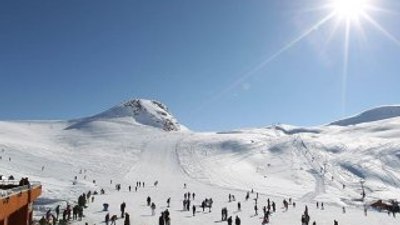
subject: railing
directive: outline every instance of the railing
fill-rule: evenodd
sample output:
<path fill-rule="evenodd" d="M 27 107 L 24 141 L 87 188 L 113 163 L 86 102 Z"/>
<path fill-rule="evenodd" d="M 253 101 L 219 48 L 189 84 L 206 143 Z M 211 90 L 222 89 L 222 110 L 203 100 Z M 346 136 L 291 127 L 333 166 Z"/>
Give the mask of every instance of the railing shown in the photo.
<path fill-rule="evenodd" d="M 30 184 L 28 185 L 24 185 L 20 186 L 19 183 L 19 181 L 15 180 L 1 180 L 0 183 L 0 187 L 12 186 L 10 187 L 12 188 L 4 189 L 0 189 L 0 199 L 6 197 L 21 193 L 22 191 L 26 191 L 32 188 L 33 188 L 37 187 L 41 185 L 40 182 L 30 182 Z"/>

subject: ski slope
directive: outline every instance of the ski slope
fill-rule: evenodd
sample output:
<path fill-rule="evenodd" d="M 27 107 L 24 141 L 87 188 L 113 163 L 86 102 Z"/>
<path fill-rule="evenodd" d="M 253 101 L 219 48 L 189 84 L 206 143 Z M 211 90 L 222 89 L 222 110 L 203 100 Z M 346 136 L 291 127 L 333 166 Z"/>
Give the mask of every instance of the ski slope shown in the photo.
<path fill-rule="evenodd" d="M 139 100 L 140 106 L 123 103 L 101 114 L 86 118 L 68 121 L 18 121 L 0 122 L 0 175 L 28 176 L 32 180 L 42 181 L 44 192 L 35 207 L 37 216 L 58 204 L 73 203 L 82 192 L 104 188 L 107 195 L 98 195 L 85 212 L 85 220 L 76 224 L 101 224 L 105 214 L 101 211 L 103 202 L 109 203 L 111 214 L 119 214 L 119 206 L 124 200 L 127 204 L 127 212 L 131 214 L 132 224 L 156 224 L 161 210 L 165 210 L 168 196 L 172 201 L 170 211 L 173 224 L 211 224 L 220 222 L 220 209 L 227 206 L 230 215 L 239 215 L 243 224 L 261 224 L 262 207 L 269 197 L 277 203 L 278 209 L 271 219 L 271 224 L 298 224 L 305 205 L 309 206 L 311 221 L 317 220 L 317 224 L 333 224 L 333 219 L 339 220 L 339 224 L 398 224 L 399 220 L 384 213 L 371 211 L 364 217 L 362 206 L 377 199 L 400 199 L 400 150 L 399 146 L 400 118 L 396 117 L 346 126 L 329 125 L 309 128 L 280 125 L 261 128 L 212 133 L 195 133 L 179 124 L 163 105 L 146 100 Z M 204 198 L 213 198 L 215 204 L 212 212 L 199 212 L 194 218 L 190 212 L 182 211 L 183 192 L 196 192 L 195 204 L 199 205 Z M 259 216 L 253 216 L 254 193 L 249 201 L 244 200 L 245 193 L 252 189 L 259 194 Z M 144 203 L 149 195 L 157 205 L 156 216 L 151 216 L 150 210 Z M 296 208 L 291 207 L 287 212 L 282 209 L 282 201 L 291 197 L 297 204 Z M 128 192 L 128 185 L 135 186 L 136 181 L 146 181 L 146 187 L 134 192 Z M 228 194 L 234 194 L 242 204 L 242 211 L 237 211 L 236 202 L 228 203 Z M 364 183 L 367 195 L 365 202 L 361 201 L 361 179 Z M 315 201 L 324 201 L 326 210 L 315 209 Z M 117 192 L 114 188 L 120 182 L 123 191 Z M 346 214 L 342 213 L 342 205 L 347 208 Z M 165 124 L 175 128 L 165 130 Z M 159 182 L 157 187 L 152 186 L 155 181 Z M 73 185 L 75 175 L 78 183 Z M 188 189 L 182 188 L 185 182 Z"/>

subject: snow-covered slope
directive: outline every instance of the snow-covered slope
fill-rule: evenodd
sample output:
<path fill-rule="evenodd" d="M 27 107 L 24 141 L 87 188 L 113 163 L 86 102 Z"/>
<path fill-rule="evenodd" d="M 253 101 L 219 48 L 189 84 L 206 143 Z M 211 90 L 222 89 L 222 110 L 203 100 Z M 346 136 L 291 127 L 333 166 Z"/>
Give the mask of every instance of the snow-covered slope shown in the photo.
<path fill-rule="evenodd" d="M 387 119 L 400 116 L 400 106 L 383 106 L 381 107 L 376 108 L 369 110 L 368 110 L 352 117 L 333 122 L 329 125 L 347 126 L 350 125 L 354 125 L 362 123 L 370 122 Z"/>
<path fill-rule="evenodd" d="M 131 124 L 151 126 L 152 127 L 160 128 L 166 131 L 178 131 L 187 130 L 187 128 L 180 124 L 168 110 L 166 106 L 160 102 L 153 100 L 138 99 L 134 99 L 125 102 L 97 115 L 90 117 L 77 120 L 72 122 L 72 124 L 65 129 L 77 129 L 87 127 L 91 123 L 99 121 L 109 121 L 131 123 Z"/>
<path fill-rule="evenodd" d="M 278 203 L 279 211 L 274 215 L 272 224 L 297 224 L 305 205 L 323 201 L 331 210 L 315 212 L 310 206 L 310 214 L 321 224 L 332 224 L 333 219 L 339 219 L 345 224 L 397 224 L 398 220 L 376 213 L 370 213 L 368 217 L 352 218 L 362 214 L 361 206 L 377 199 L 400 199 L 400 117 L 389 118 L 385 120 L 355 124 L 351 126 L 324 126 L 308 128 L 284 125 L 217 133 L 169 132 L 164 130 L 184 130 L 161 103 L 145 100 L 132 100 L 95 116 L 73 121 L 36 121 L 0 122 L 0 175 L 27 176 L 44 184 L 44 194 L 35 207 L 38 214 L 57 204 L 74 201 L 78 195 L 89 190 L 105 189 L 107 195 L 97 197 L 95 203 L 90 205 L 85 220 L 92 224 L 100 224 L 105 215 L 101 211 L 102 203 L 107 202 L 111 204 L 110 211 L 117 215 L 120 202 L 126 201 L 133 220 L 132 224 L 155 224 L 158 218 L 149 216 L 149 210 L 143 203 L 149 194 L 157 204 L 158 213 L 165 208 L 166 198 L 172 197 L 171 215 L 175 225 L 198 224 L 211 224 L 220 219 L 219 211 L 212 213 L 203 213 L 193 218 L 181 209 L 182 193 L 187 191 L 196 192 L 198 199 L 192 203 L 199 205 L 202 199 L 212 197 L 216 208 L 227 207 L 242 218 L 242 224 L 260 224 L 260 218 L 253 215 L 252 201 L 244 201 L 245 192 L 251 189 L 261 194 L 260 207 L 269 197 Z M 290 197 L 297 202 L 298 207 L 288 212 L 280 210 L 282 199 Z M 128 185 L 135 186 L 135 181 L 145 181 L 148 187 L 132 194 L 126 190 Z M 227 203 L 227 197 L 232 192 L 243 205 L 243 212 L 236 211 L 234 203 Z M 363 181 L 367 195 L 365 202 L 361 201 L 360 181 Z M 121 183 L 124 190 L 120 193 L 114 190 L 115 183 Z M 341 211 L 341 205 L 349 209 L 345 216 Z M 165 129 L 166 121 L 171 121 L 172 128 Z M 160 182 L 156 189 L 152 184 L 156 179 Z M 188 184 L 188 189 L 182 189 L 184 183 Z M 78 178 L 73 186 L 74 176 Z"/>

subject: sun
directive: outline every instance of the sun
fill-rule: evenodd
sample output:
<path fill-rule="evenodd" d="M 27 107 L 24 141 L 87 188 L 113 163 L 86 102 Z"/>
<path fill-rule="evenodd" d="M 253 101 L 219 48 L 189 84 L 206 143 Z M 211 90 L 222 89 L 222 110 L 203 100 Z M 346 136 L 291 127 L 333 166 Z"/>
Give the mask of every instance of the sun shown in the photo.
<path fill-rule="evenodd" d="M 332 0 L 331 6 L 333 9 L 335 15 L 341 18 L 348 19 L 352 20 L 357 19 L 363 14 L 365 13 L 368 7 L 369 0 Z"/>

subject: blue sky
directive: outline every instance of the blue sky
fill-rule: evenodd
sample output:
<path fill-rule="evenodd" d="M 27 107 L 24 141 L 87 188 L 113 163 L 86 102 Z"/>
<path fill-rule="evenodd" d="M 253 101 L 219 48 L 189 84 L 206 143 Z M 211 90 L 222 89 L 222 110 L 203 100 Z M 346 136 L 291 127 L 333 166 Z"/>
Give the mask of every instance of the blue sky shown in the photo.
<path fill-rule="evenodd" d="M 379 105 L 400 104 L 400 45 L 393 38 L 400 39 L 400 2 L 393 0 L 375 0 L 380 7 L 388 8 L 394 12 L 371 12 L 371 17 L 384 27 L 392 35 L 392 39 L 368 22 L 360 20 L 363 31 L 352 25 L 349 43 L 348 73 L 344 87 L 343 73 L 345 25 L 341 21 L 330 40 L 330 33 L 334 30 L 335 18 L 316 28 L 309 35 L 257 70 L 254 69 L 317 22 L 329 14 L 331 9 L 309 10 L 328 0 L 245 0 L 203 0 L 199 1 L 177 0 L 162 1 L 148 0 L 135 1 L 85 0 L 52 1 L 36 0 L 2 0 L 0 10 L 0 120 L 33 119 L 69 119 L 96 114 L 130 98 L 144 98 L 160 100 L 167 105 L 180 122 L 195 130 L 224 130 L 243 127 L 257 127 L 277 123 L 285 123 L 299 125 L 314 125 L 323 124 Z"/>

